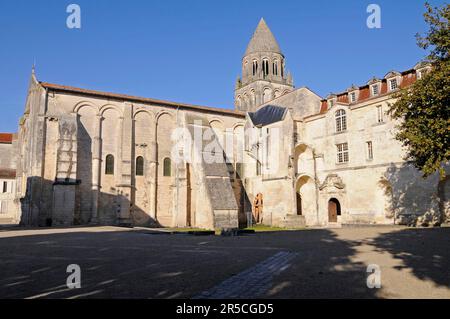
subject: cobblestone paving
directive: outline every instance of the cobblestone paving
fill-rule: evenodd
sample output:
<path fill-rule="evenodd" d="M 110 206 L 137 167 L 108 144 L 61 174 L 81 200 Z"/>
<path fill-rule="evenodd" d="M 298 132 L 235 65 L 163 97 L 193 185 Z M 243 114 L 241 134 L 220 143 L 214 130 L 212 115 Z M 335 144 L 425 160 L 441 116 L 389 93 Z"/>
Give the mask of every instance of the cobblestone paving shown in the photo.
<path fill-rule="evenodd" d="M 279 252 L 273 256 L 254 266 L 224 281 L 217 286 L 198 295 L 193 299 L 235 299 L 233 298 L 248 299 L 257 298 L 261 296 L 271 288 L 274 277 L 280 274 L 291 266 L 290 261 L 294 259 L 298 254 L 290 252 Z"/>

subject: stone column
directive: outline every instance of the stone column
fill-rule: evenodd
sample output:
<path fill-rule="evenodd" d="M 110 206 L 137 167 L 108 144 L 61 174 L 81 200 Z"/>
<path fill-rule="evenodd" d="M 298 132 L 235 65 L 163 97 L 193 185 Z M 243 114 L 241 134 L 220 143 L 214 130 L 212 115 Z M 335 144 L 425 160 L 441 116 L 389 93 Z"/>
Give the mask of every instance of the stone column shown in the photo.
<path fill-rule="evenodd" d="M 149 161 L 150 165 L 149 170 L 150 168 L 150 216 L 156 223 L 156 204 L 157 194 L 158 168 L 157 169 L 158 163 L 158 144 L 156 141 L 156 122 L 155 124 L 155 140 L 150 143 L 150 156 Z"/>
<path fill-rule="evenodd" d="M 120 165 L 118 167 L 118 188 L 121 198 L 120 197 L 121 206 L 119 220 L 119 224 L 128 224 L 132 223 L 131 214 L 131 209 L 133 204 L 132 197 L 133 186 L 132 183 L 132 168 L 134 160 L 134 140 L 133 135 L 134 125 L 134 121 L 132 116 L 133 112 L 133 105 L 129 103 L 124 103 L 124 116 L 119 119 L 119 135 L 120 133 L 118 151 L 119 157 L 118 161 Z"/>
<path fill-rule="evenodd" d="M 98 205 L 100 189 L 100 182 L 101 158 L 101 145 L 102 141 L 101 136 L 101 130 L 103 117 L 99 114 L 96 115 L 95 128 L 92 149 L 92 204 L 91 211 L 92 209 L 91 224 L 98 224 Z"/>

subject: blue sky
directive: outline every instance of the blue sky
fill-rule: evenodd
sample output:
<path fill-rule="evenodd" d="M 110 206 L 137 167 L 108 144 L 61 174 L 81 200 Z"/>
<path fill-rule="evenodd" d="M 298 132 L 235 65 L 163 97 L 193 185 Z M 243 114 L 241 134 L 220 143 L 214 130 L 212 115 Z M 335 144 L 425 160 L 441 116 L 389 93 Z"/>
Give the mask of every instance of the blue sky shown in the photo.
<path fill-rule="evenodd" d="M 427 30 L 423 19 L 424 1 L 418 0 L 327 0 L 281 0 L 277 1 L 229 0 L 225 1 L 205 0 L 114 0 L 42 0 L 38 1 L 20 0 L 0 0 L 0 132 L 16 131 L 18 120 L 23 112 L 31 66 L 35 60 L 38 79 L 43 81 L 105 91 L 226 108 L 233 108 L 233 92 L 235 81 L 240 72 L 242 55 L 260 18 L 264 17 L 279 43 L 286 57 L 287 67 L 293 75 L 296 86 L 307 86 L 321 96 L 344 90 L 352 84 L 362 85 L 373 76 L 381 77 L 391 69 L 408 70 L 425 55 L 416 45 L 415 34 Z M 82 24 L 81 30 L 68 29 L 66 7 L 72 3 L 80 4 Z M 381 6 L 382 29 L 368 29 L 366 8 L 371 2 Z M 441 5 L 447 1 L 431 0 L 432 5 Z"/>

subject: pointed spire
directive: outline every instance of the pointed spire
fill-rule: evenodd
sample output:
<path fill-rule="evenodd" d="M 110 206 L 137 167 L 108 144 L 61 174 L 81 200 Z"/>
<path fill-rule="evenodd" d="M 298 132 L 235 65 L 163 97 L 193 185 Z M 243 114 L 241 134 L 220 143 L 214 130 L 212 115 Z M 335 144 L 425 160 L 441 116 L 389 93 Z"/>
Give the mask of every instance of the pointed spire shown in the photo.
<path fill-rule="evenodd" d="M 279 46 L 274 36 L 263 18 L 262 17 L 251 39 L 246 51 L 245 55 L 247 55 L 258 52 L 270 52 L 282 54 Z"/>

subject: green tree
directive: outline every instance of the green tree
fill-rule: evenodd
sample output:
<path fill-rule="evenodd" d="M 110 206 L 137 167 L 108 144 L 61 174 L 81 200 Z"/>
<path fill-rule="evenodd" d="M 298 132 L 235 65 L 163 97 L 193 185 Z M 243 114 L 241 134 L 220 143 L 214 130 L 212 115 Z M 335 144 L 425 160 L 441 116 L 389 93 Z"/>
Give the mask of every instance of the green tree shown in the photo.
<path fill-rule="evenodd" d="M 400 120 L 396 137 L 407 149 L 407 159 L 412 161 L 417 168 L 421 170 L 426 177 L 437 171 L 445 178 L 445 166 L 450 160 L 450 27 L 449 23 L 450 17 L 450 5 L 445 5 L 441 8 L 433 8 L 427 2 L 426 7 L 425 20 L 430 26 L 428 33 L 423 37 L 418 35 L 418 45 L 422 48 L 431 50 L 425 61 L 432 64 L 431 71 L 423 75 L 422 79 L 417 81 L 412 85 L 400 91 L 396 96 L 397 100 L 390 108 L 389 113 L 394 119 Z"/>
<path fill-rule="evenodd" d="M 406 147 L 406 159 L 412 162 L 426 177 L 438 171 L 441 178 L 439 189 L 439 195 L 443 200 L 443 185 L 448 178 L 445 168 L 450 160 L 450 28 L 449 24 L 450 16 L 450 4 L 445 4 L 441 7 L 433 7 L 426 2 L 426 11 L 424 15 L 425 20 L 430 28 L 424 36 L 416 35 L 418 46 L 428 51 L 428 55 L 424 62 L 431 63 L 432 69 L 412 85 L 402 90 L 395 96 L 397 100 L 390 108 L 389 113 L 393 118 L 399 120 L 398 130 L 395 137 Z"/>

